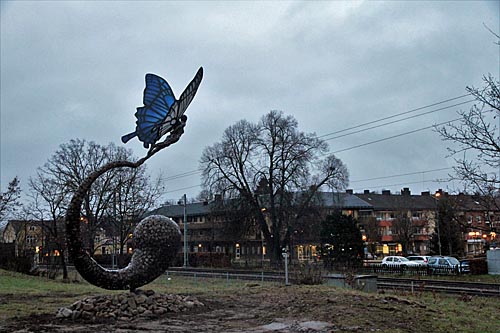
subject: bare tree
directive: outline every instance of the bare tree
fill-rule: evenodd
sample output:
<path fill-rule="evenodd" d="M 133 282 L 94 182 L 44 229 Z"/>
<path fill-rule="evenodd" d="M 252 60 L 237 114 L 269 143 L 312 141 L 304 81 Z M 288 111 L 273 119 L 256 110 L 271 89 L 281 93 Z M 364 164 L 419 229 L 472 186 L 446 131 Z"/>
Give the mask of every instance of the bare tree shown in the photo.
<path fill-rule="evenodd" d="M 6 192 L 0 192 L 0 220 L 1 220 L 15 213 L 18 209 L 20 205 L 19 200 L 21 193 L 20 182 L 18 178 L 14 176 L 14 179 L 9 182 Z"/>
<path fill-rule="evenodd" d="M 484 76 L 485 87 L 480 89 L 467 86 L 467 90 L 478 102 L 467 111 L 459 111 L 460 119 L 459 123 L 452 123 L 436 129 L 443 139 L 450 142 L 454 145 L 448 148 L 452 156 L 456 156 L 455 174 L 453 178 L 464 182 L 467 191 L 481 194 L 489 197 L 498 196 L 500 187 L 500 84 L 492 75 Z"/>
<path fill-rule="evenodd" d="M 280 260 L 282 243 L 290 236 L 290 226 L 307 212 L 307 207 L 313 200 L 316 192 L 323 186 L 333 186 L 340 189 L 348 185 L 348 171 L 342 162 L 332 154 L 321 160 L 320 156 L 327 154 L 328 146 L 314 134 L 299 131 L 297 121 L 291 116 L 286 116 L 280 111 L 272 111 L 262 117 L 258 124 L 253 124 L 243 119 L 226 129 L 221 141 L 205 148 L 200 161 L 204 188 L 212 193 L 222 193 L 230 197 L 238 197 L 250 207 L 252 216 L 261 230 L 274 260 Z M 294 195 L 297 193 L 306 193 L 306 195 Z"/>
<path fill-rule="evenodd" d="M 431 253 L 436 254 L 442 254 L 463 256 L 465 254 L 463 245 L 464 243 L 463 235 L 465 234 L 467 227 L 467 223 L 459 213 L 459 212 L 464 210 L 464 206 L 465 202 L 462 201 L 461 196 L 451 196 L 447 194 L 443 194 L 440 198 L 437 204 L 437 222 L 438 224 L 431 239 Z M 437 232 L 439 229 L 439 235 Z"/>
<path fill-rule="evenodd" d="M 37 177 L 30 182 L 33 190 L 33 197 L 37 195 L 40 203 L 42 198 L 47 210 L 52 212 L 54 220 L 64 215 L 69 198 L 86 176 L 103 165 L 111 161 L 126 160 L 131 157 L 131 151 L 113 144 L 102 146 L 97 143 L 76 139 L 62 145 L 37 172 Z M 84 232 L 88 251 L 93 254 L 95 250 L 94 239 L 97 231 L 102 227 L 112 208 L 113 200 L 118 194 L 120 203 L 118 210 L 119 221 L 129 222 L 128 218 L 148 206 L 130 208 L 138 203 L 139 191 L 148 191 L 149 183 L 141 166 L 140 171 L 115 171 L 106 173 L 93 184 L 90 191 L 84 196 L 82 205 Z M 127 218 L 120 218 L 121 214 Z"/>
<path fill-rule="evenodd" d="M 117 237 L 119 254 L 122 255 L 126 243 L 130 240 L 132 232 L 137 224 L 147 211 L 156 206 L 164 188 L 160 176 L 154 182 L 146 173 L 146 166 L 135 169 L 122 169 L 116 172 L 113 182 L 113 189 L 112 198 L 107 213 L 114 242 Z"/>
<path fill-rule="evenodd" d="M 412 244 L 413 238 L 416 232 L 416 228 L 411 217 L 411 213 L 408 209 L 400 208 L 394 212 L 394 218 L 392 221 L 392 230 L 395 240 L 401 244 L 403 254 L 406 255 Z"/>
<path fill-rule="evenodd" d="M 68 274 L 66 256 L 66 245 L 64 223 L 63 219 L 68 202 L 68 193 L 52 178 L 48 178 L 39 168 L 36 177 L 29 179 L 30 192 L 28 195 L 32 200 L 26 210 L 26 215 L 30 218 L 40 221 L 45 236 L 43 246 L 48 250 L 53 249 L 58 251 L 60 255 L 59 258 L 63 271 L 63 279 L 68 279 Z"/>
<path fill-rule="evenodd" d="M 381 241 L 381 233 L 380 229 L 379 224 L 375 216 L 369 215 L 371 216 L 363 216 L 359 218 L 360 223 L 363 225 L 365 233 L 368 252 L 374 257 L 375 257 L 377 246 Z"/>

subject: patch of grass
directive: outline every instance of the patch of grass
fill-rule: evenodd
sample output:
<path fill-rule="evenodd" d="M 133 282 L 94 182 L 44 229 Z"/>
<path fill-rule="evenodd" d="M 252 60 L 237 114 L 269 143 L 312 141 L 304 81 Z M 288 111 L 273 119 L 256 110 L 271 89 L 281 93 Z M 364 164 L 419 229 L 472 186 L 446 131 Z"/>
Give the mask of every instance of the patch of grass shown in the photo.
<path fill-rule="evenodd" d="M 96 287 L 86 282 L 63 282 L 60 280 L 51 280 L 46 278 L 34 276 L 30 276 L 19 273 L 2 270 L 0 268 L 0 320 L 8 318 L 44 313 L 55 313 L 60 307 L 69 305 L 87 295 L 107 293 L 111 293 L 115 291 L 106 291 Z"/>
<path fill-rule="evenodd" d="M 25 275 L 0 269 L 0 320 L 34 314 L 50 313 L 54 314 L 61 307 L 70 305 L 74 302 L 90 295 L 120 293 L 125 291 L 111 291 L 96 287 L 85 281 L 75 273 L 71 273 L 70 282 L 65 282 L 59 278 L 54 280 L 43 277 Z M 140 289 L 151 289 L 163 293 L 201 295 L 210 295 L 231 294 L 238 290 L 245 289 L 249 283 L 245 281 L 201 278 L 189 278 L 178 276 L 162 276 Z"/>
<path fill-rule="evenodd" d="M 140 289 L 150 289 L 164 293 L 191 295 L 198 297 L 202 300 L 212 300 L 216 306 L 206 309 L 210 314 L 205 317 L 201 314 L 196 314 L 199 321 L 207 320 L 212 324 L 213 316 L 219 313 L 221 322 L 232 316 L 253 314 L 249 317 L 260 324 L 268 324 L 279 318 L 289 318 L 306 321 L 325 321 L 333 324 L 341 331 L 419 332 L 500 332 L 500 320 L 498 320 L 498 297 L 487 298 L 427 293 L 387 293 L 383 294 L 367 293 L 324 285 L 294 285 L 285 287 L 283 283 L 255 282 L 222 279 L 185 277 L 172 275 L 161 277 Z M 85 282 L 73 283 L 64 283 L 59 280 L 51 280 L 41 277 L 33 277 L 0 270 L 0 320 L 27 317 L 32 314 L 55 314 L 59 307 L 67 306 L 87 296 L 99 294 L 120 293 L 124 291 L 108 291 L 91 285 Z"/>
<path fill-rule="evenodd" d="M 431 319 L 434 323 L 436 331 L 443 332 L 462 332 L 466 333 L 487 332 L 500 332 L 500 321 L 498 318 L 498 299 L 494 298 L 451 296 L 435 295 L 431 297 L 428 293 L 423 299 L 433 312 Z"/>
<path fill-rule="evenodd" d="M 486 274 L 482 275 L 476 275 L 466 274 L 464 275 L 455 276 L 451 275 L 452 276 L 446 275 L 434 275 L 425 277 L 425 279 L 450 280 L 457 281 L 471 282 L 492 283 L 500 283 L 500 275 L 490 275 Z"/>
<path fill-rule="evenodd" d="M 202 278 L 186 277 L 173 275 L 171 276 L 164 276 L 160 277 L 151 283 L 141 288 L 142 289 L 152 289 L 162 293 L 185 294 L 202 295 L 225 294 L 229 295 L 240 290 L 259 286 L 263 283 L 254 283 L 247 281 L 218 278 Z M 277 283 L 271 282 L 264 282 L 263 285 L 268 286 L 278 285 Z"/>
<path fill-rule="evenodd" d="M 13 272 L 2 270 L 0 270 L 0 293 L 22 293 L 27 295 L 32 294 L 41 294 L 49 292 L 70 292 L 76 294 L 81 294 L 93 291 L 99 289 L 85 282 L 79 283 L 62 283 L 61 281 L 53 280 L 41 277 L 25 275 L 20 273 Z"/>

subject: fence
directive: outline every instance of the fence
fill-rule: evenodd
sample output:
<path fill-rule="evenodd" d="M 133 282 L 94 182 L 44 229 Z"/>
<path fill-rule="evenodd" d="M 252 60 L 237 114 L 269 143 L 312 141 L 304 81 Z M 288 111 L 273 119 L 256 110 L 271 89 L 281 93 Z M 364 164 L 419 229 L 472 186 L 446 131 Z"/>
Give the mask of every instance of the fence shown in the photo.
<path fill-rule="evenodd" d="M 261 272 L 249 273 L 234 272 L 224 271 L 219 272 L 209 271 L 202 271 L 180 270 L 172 270 L 170 269 L 165 272 L 167 280 L 172 277 L 184 277 L 193 279 L 194 283 L 203 283 L 210 279 L 215 279 L 221 281 L 225 281 L 227 285 L 234 281 L 247 281 L 280 283 L 285 283 L 285 275 L 278 273 Z"/>
<path fill-rule="evenodd" d="M 459 266 L 452 267 L 439 265 L 435 266 L 421 265 L 415 266 L 411 266 L 388 264 L 370 264 L 362 267 L 360 271 L 366 274 L 395 275 L 418 276 L 443 275 L 456 275 L 468 273 L 465 269 Z"/>

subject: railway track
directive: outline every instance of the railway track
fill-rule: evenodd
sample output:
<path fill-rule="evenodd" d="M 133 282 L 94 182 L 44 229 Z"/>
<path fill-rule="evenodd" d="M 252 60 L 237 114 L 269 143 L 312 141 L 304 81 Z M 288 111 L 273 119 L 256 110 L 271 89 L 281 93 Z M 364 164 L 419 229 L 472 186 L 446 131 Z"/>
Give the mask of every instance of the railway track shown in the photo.
<path fill-rule="evenodd" d="M 443 280 L 423 279 L 395 278 L 383 277 L 377 276 L 377 289 L 391 291 L 405 291 L 413 293 L 424 292 L 436 292 L 440 293 L 490 297 L 500 297 L 500 284 Z M 208 270 L 186 269 L 169 269 L 166 274 L 169 275 L 182 276 L 196 278 L 213 278 L 229 280 L 236 280 L 276 282 L 285 282 L 285 277 L 283 273 L 277 272 L 256 272 L 241 270 L 230 270 L 226 271 Z"/>
<path fill-rule="evenodd" d="M 500 284 L 469 282 L 442 280 L 420 279 L 411 279 L 379 277 L 377 279 L 377 288 L 380 290 L 402 290 L 412 292 L 437 292 L 451 294 L 458 294 L 488 297 L 500 297 Z"/>

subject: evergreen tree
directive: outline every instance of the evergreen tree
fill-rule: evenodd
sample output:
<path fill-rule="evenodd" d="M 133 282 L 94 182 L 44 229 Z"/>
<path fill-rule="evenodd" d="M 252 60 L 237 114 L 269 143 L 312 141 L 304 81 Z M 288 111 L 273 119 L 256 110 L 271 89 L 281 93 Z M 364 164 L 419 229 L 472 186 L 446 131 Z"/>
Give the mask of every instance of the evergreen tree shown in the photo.
<path fill-rule="evenodd" d="M 363 246 L 362 235 L 358 227 L 355 219 L 351 216 L 343 215 L 339 210 L 327 216 L 321 225 L 321 237 L 323 253 L 323 257 L 327 266 L 339 268 L 352 268 L 361 264 L 363 256 Z"/>

